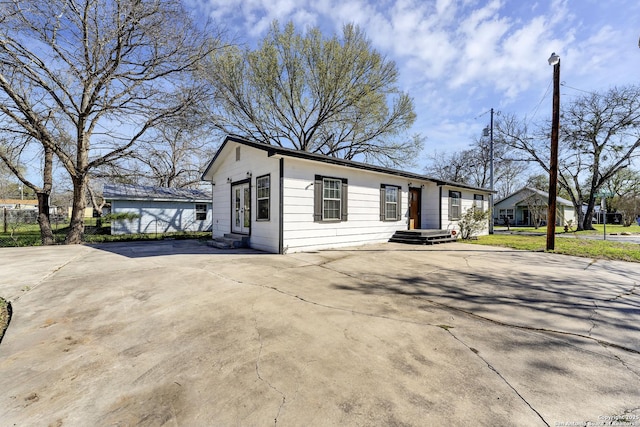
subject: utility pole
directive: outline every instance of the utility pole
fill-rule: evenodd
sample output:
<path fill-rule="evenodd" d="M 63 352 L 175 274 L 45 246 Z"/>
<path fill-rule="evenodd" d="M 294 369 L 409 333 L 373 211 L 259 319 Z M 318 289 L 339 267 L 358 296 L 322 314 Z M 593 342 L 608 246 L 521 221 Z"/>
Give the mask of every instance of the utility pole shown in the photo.
<path fill-rule="evenodd" d="M 490 110 L 490 126 L 483 131 L 483 136 L 489 136 L 490 140 L 490 188 L 491 192 L 489 196 L 489 234 L 493 234 L 494 232 L 493 204 L 494 178 L 494 139 L 493 135 L 494 125 L 494 110 L 492 107 Z"/>
<path fill-rule="evenodd" d="M 495 109 L 491 108 L 490 113 L 490 186 L 491 192 L 489 196 L 490 219 L 489 226 L 489 234 L 494 234 L 493 202 L 494 204 L 493 196 L 494 198 L 494 144 L 494 110 Z"/>
<path fill-rule="evenodd" d="M 549 185 L 548 214 L 547 219 L 547 233 L 546 250 L 550 251 L 555 249 L 556 204 L 557 200 L 558 153 L 559 126 L 560 90 L 560 57 L 553 52 L 548 60 L 549 65 L 553 65 L 554 69 L 553 74 L 553 88 L 552 123 L 551 136 L 550 163 L 549 172 L 550 174 Z"/>

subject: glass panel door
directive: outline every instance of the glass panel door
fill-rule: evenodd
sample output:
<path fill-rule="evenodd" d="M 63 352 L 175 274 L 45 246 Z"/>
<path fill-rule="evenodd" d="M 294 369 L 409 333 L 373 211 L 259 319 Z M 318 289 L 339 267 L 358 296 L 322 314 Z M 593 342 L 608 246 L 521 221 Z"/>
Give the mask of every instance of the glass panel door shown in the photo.
<path fill-rule="evenodd" d="M 251 206 L 250 187 L 249 183 L 245 183 L 241 184 L 235 185 L 232 188 L 232 232 L 244 234 L 249 234 L 251 218 Z"/>

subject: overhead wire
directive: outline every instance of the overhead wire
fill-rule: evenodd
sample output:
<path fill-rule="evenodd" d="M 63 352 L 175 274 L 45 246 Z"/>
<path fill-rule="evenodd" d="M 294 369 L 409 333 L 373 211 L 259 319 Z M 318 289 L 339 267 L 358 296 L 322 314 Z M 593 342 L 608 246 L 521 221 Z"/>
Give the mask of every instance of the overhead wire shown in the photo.
<path fill-rule="evenodd" d="M 532 111 L 532 115 L 526 122 L 527 127 L 535 117 L 539 108 L 542 103 L 547 97 L 549 94 L 551 86 L 553 81 L 551 79 L 543 95 L 540 100 L 537 104 Z"/>

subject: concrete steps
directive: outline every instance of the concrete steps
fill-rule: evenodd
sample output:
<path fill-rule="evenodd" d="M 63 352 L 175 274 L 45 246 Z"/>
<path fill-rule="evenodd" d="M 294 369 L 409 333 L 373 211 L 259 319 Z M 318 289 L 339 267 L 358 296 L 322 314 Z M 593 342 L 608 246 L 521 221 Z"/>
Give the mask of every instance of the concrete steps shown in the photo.
<path fill-rule="evenodd" d="M 207 245 L 213 247 L 220 249 L 231 249 L 244 248 L 248 247 L 249 240 L 249 236 L 245 235 L 238 234 L 232 233 L 228 233 L 221 237 L 217 237 L 207 242 Z"/>
<path fill-rule="evenodd" d="M 434 244 L 452 242 L 457 240 L 456 236 L 452 236 L 450 232 L 446 230 L 399 230 L 401 231 L 396 231 L 389 241 L 392 242 L 410 244 L 420 244 L 424 245 L 429 244 Z"/>

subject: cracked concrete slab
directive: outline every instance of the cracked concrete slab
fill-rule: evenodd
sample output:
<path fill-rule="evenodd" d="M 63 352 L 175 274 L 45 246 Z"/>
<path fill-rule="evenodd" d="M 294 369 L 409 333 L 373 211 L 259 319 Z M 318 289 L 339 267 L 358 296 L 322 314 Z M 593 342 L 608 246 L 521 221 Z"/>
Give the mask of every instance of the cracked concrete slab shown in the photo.
<path fill-rule="evenodd" d="M 640 298 L 638 291 L 639 264 L 600 261 L 463 244 L 420 247 L 389 244 L 278 256 L 249 251 L 217 251 L 195 242 L 172 241 L 68 247 L 1 249 L 0 295 L 13 301 L 14 317 L 0 348 L 0 425 L 508 425 L 554 425 L 623 420 L 640 425 Z"/>

